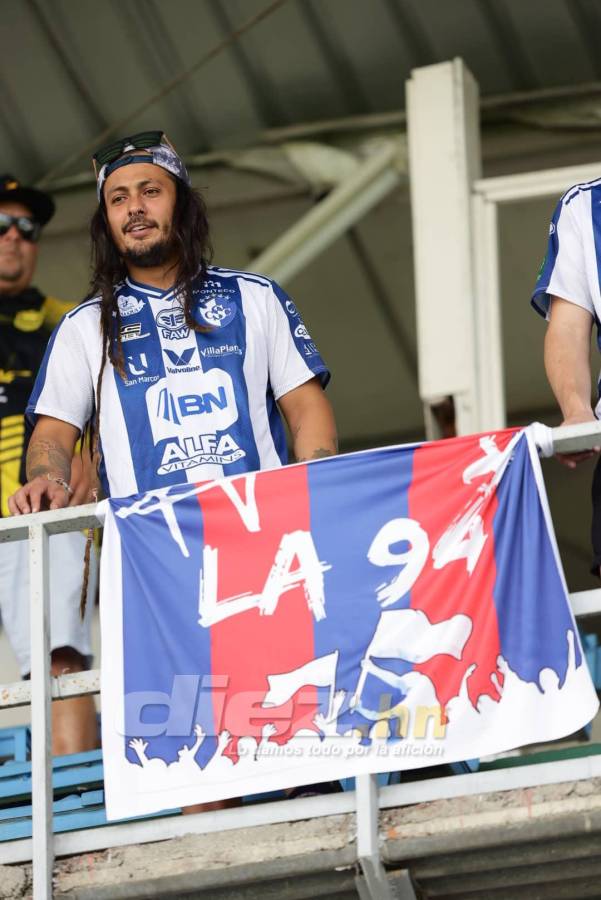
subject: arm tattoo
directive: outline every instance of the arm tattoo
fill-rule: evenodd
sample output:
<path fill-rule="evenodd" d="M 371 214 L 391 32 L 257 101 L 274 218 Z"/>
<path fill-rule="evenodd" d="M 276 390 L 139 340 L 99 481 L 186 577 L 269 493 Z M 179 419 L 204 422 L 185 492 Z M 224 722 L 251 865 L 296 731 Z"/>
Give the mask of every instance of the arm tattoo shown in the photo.
<path fill-rule="evenodd" d="M 40 475 L 45 476 L 49 473 L 62 479 L 66 482 L 70 480 L 71 466 L 71 458 L 60 445 L 53 441 L 38 439 L 30 443 L 27 453 L 26 466 L 28 481 Z"/>
<path fill-rule="evenodd" d="M 330 449 L 320 448 L 316 448 L 313 452 L 310 457 L 297 457 L 295 462 L 303 462 L 315 459 L 319 459 L 333 456 L 336 454 L 336 450 Z"/>

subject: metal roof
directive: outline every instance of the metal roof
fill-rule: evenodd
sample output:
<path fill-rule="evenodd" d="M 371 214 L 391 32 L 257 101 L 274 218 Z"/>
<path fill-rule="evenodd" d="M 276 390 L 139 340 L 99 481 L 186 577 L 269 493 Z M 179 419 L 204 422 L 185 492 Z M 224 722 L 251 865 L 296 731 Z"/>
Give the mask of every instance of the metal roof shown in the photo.
<path fill-rule="evenodd" d="M 486 176 L 601 160 L 598 136 L 601 125 L 601 3 L 583 0 L 331 0 L 2 0 L 3 53 L 0 58 L 0 171 L 11 171 L 23 180 L 41 182 L 56 195 L 58 213 L 44 232 L 35 282 L 45 291 L 77 301 L 87 292 L 89 248 L 86 223 L 96 203 L 89 155 L 105 138 L 162 126 L 188 162 L 194 183 L 207 197 L 218 264 L 245 269 L 337 182 L 320 178 L 329 168 L 337 174 L 363 158 L 366 147 L 382 130 L 398 135 L 404 128 L 404 86 L 412 68 L 463 56 L 481 87 L 483 165 Z M 422 438 L 423 412 L 417 386 L 412 232 L 408 189 L 405 181 L 291 281 L 290 290 L 334 375 L 330 389 L 343 450 Z M 539 418 L 557 425 L 556 408 L 542 366 L 542 326 L 527 304 L 542 253 L 554 198 L 505 208 L 500 215 L 501 269 L 508 419 L 512 424 Z M 590 587 L 587 572 L 587 470 L 567 481 L 549 463 L 544 472 L 565 511 L 565 528 L 558 526 L 566 563 L 576 574 L 572 587 Z M 315 148 L 321 165 L 305 168 Z"/>
<path fill-rule="evenodd" d="M 404 106 L 404 82 L 412 68 L 462 56 L 487 95 L 579 85 L 601 77 L 601 58 L 598 52 L 601 23 L 600 5 L 586 0 L 345 0 L 77 0 L 3 0 L 3 51 L 0 60 L 0 158 L 3 167 L 29 180 L 46 178 L 73 155 L 82 154 L 68 168 L 74 172 L 88 166 L 89 148 L 111 130 L 130 132 L 161 125 L 185 155 L 253 143 L 266 130 L 306 122 L 394 111 Z"/>

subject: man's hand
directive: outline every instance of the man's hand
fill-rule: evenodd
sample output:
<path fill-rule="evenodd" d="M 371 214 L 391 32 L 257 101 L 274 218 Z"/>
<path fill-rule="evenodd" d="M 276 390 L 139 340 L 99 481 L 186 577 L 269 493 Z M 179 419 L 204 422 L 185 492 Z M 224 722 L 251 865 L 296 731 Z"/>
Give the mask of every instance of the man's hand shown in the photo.
<path fill-rule="evenodd" d="M 67 488 L 69 481 L 74 448 L 79 432 L 76 427 L 64 421 L 41 415 L 32 434 L 27 453 L 27 483 L 8 499 L 9 510 L 13 516 L 63 508 L 69 505 L 71 495 Z"/>
<path fill-rule="evenodd" d="M 568 468 L 573 469 L 580 463 L 596 456 L 601 452 L 601 446 L 595 446 L 592 449 L 568 454 L 564 454 L 556 453 L 557 460 Z M 598 420 L 591 410 L 590 414 L 584 414 L 565 419 L 560 426 L 579 424 L 587 422 L 598 422 Z"/>
<path fill-rule="evenodd" d="M 591 405 L 590 342 L 593 318 L 588 311 L 564 299 L 552 297 L 549 323 L 545 339 L 545 367 L 550 384 L 564 416 L 562 426 L 596 421 Z M 599 454 L 601 448 L 596 447 L 591 450 L 570 454 L 557 454 L 557 459 L 572 470 L 579 463 Z"/>
<path fill-rule="evenodd" d="M 69 506 L 70 494 L 62 485 L 52 481 L 43 476 L 38 476 L 22 487 L 13 495 L 8 498 L 8 505 L 11 515 L 17 515 L 35 513 L 42 511 L 60 509 Z"/>

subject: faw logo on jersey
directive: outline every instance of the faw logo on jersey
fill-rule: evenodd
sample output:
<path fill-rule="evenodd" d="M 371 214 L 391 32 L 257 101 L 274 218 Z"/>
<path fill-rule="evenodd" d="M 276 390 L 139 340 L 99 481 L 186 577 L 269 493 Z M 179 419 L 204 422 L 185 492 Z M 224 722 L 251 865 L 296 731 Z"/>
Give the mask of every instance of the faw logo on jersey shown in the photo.
<path fill-rule="evenodd" d="M 161 310 L 157 313 L 155 321 L 160 330 L 163 337 L 168 340 L 174 340 L 188 337 L 190 330 L 185 321 L 185 315 L 183 309 L 174 306 L 174 308 Z"/>
<path fill-rule="evenodd" d="M 215 296 L 210 299 L 198 307 L 198 314 L 204 323 L 215 328 L 221 328 L 227 326 L 234 318 L 236 314 L 236 306 L 228 301 L 225 297 Z"/>
<path fill-rule="evenodd" d="M 119 310 L 122 317 L 127 317 L 135 314 L 141 311 L 145 304 L 143 299 L 134 297 L 136 296 L 119 295 L 117 301 Z"/>

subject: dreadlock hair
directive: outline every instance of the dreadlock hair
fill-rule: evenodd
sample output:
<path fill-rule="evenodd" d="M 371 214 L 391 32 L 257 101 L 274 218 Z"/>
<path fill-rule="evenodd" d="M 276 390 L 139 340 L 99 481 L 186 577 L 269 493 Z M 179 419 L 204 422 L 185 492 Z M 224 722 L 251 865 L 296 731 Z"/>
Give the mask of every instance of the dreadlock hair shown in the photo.
<path fill-rule="evenodd" d="M 90 222 L 91 250 L 91 296 L 99 296 L 101 300 L 100 326 L 102 343 L 102 359 L 97 381 L 95 411 L 86 428 L 89 438 L 89 451 L 96 464 L 97 472 L 99 465 L 99 428 L 101 404 L 101 389 L 104 370 L 108 359 L 124 380 L 125 368 L 121 334 L 121 313 L 114 297 L 114 287 L 127 276 L 127 267 L 112 238 L 107 218 L 105 201 L 103 197 Z M 176 267 L 174 289 L 182 301 L 186 324 L 194 331 L 206 331 L 210 329 L 197 323 L 193 314 L 193 303 L 192 282 L 200 277 L 204 282 L 212 254 L 206 206 L 200 193 L 176 178 L 176 197 L 170 236 L 177 251 L 178 262 Z"/>
<path fill-rule="evenodd" d="M 126 277 L 128 271 L 123 258 L 119 253 L 111 235 L 106 213 L 106 206 L 103 196 L 90 222 L 91 248 L 91 297 L 99 296 L 101 300 L 100 326 L 102 345 L 101 364 L 97 380 L 95 411 L 83 431 L 81 442 L 81 452 L 87 447 L 97 476 L 100 468 L 99 431 L 102 381 L 107 358 L 122 378 L 126 378 L 121 333 L 121 313 L 114 297 L 114 287 Z M 170 235 L 176 249 L 178 259 L 174 286 L 175 292 L 182 300 L 186 324 L 194 331 L 207 331 L 212 329 L 197 324 L 193 314 L 192 282 L 200 277 L 204 283 L 212 253 L 205 202 L 199 193 L 176 178 L 176 197 Z M 84 619 L 87 597 L 93 529 L 88 529 L 84 559 L 83 579 L 80 602 L 80 616 Z"/>

